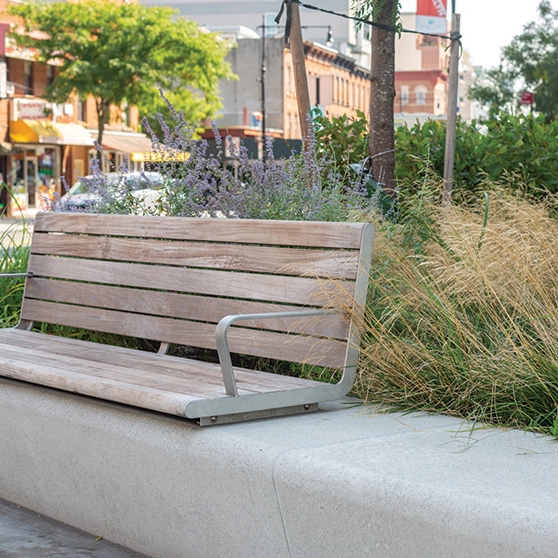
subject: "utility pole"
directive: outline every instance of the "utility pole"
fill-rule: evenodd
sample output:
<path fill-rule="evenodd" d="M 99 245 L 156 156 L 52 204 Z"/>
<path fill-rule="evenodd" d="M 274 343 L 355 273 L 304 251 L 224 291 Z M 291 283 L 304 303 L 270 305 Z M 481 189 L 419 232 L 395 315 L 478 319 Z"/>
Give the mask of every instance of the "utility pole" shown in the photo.
<path fill-rule="evenodd" d="M 453 12 L 452 19 L 449 74 L 449 85 L 448 90 L 447 113 L 446 138 L 444 167 L 443 188 L 443 206 L 451 206 L 455 155 L 456 128 L 457 120 L 458 99 L 459 69 L 460 27 L 460 15 Z M 455 9 L 455 0 L 452 7 Z"/>
<path fill-rule="evenodd" d="M 266 61 L 265 43 L 266 41 L 266 28 L 265 14 L 262 19 L 262 24 L 261 69 L 261 75 L 260 79 L 261 83 L 261 102 L 262 124 L 262 159 L 265 165 L 267 159 L 266 138 L 266 102 L 265 89 Z"/>
<path fill-rule="evenodd" d="M 293 62 L 295 85 L 302 138 L 305 152 L 308 152 L 308 139 L 312 131 L 312 126 L 310 118 L 311 112 L 311 108 L 305 62 L 304 48 L 302 34 L 302 30 L 299 7 L 298 3 L 292 2 L 291 7 L 292 11 L 290 33 L 290 45 Z"/>

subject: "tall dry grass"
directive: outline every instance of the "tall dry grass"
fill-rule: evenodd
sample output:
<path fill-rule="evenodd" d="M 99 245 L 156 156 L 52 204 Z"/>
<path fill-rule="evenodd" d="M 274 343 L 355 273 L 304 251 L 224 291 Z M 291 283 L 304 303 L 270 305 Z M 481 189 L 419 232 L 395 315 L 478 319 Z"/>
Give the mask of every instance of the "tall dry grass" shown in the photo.
<path fill-rule="evenodd" d="M 380 224 L 377 236 L 374 268 L 364 327 L 364 347 L 355 391 L 364 400 L 404 409 L 437 412 L 497 425 L 519 427 L 558 436 L 558 222 L 550 216 L 549 204 L 531 203 L 496 188 L 488 196 L 488 203 L 470 207 L 455 207 L 444 211 L 422 192 L 409 201 L 404 222 L 397 225 Z"/>

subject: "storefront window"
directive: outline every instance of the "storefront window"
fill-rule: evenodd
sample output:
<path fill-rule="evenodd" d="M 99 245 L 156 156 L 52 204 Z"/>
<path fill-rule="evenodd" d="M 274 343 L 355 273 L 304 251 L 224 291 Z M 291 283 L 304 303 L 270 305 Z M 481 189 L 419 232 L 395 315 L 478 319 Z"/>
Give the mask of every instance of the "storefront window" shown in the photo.
<path fill-rule="evenodd" d="M 15 147 L 11 155 L 11 180 L 14 197 L 17 206 L 14 211 L 39 208 L 41 204 L 41 196 L 49 196 L 52 186 L 56 185 L 59 177 L 58 163 L 59 153 L 59 147 L 47 147 L 37 146 L 32 148 Z"/>
<path fill-rule="evenodd" d="M 38 159 L 38 169 L 40 185 L 45 186 L 51 184 L 54 180 L 54 149 L 46 148 L 44 152 Z"/>

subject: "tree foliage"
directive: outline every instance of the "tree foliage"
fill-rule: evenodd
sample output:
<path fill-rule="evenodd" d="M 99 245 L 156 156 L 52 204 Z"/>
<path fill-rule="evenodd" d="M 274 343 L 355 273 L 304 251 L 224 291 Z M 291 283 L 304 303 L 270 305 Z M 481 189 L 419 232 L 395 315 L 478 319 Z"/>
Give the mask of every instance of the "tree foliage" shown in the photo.
<path fill-rule="evenodd" d="M 233 77 L 230 68 L 224 59 L 231 45 L 215 36 L 200 29 L 197 24 L 175 16 L 177 12 L 169 8 L 147 7 L 132 3 L 117 3 L 110 0 L 85 0 L 80 2 L 28 3 L 10 6 L 10 13 L 22 17 L 22 28 L 12 35 L 20 46 L 33 48 L 37 53 L 38 60 L 44 63 L 55 60 L 59 65 L 59 70 L 52 84 L 46 89 L 45 97 L 54 102 L 66 102 L 72 93 L 95 96 L 99 128 L 99 142 L 110 115 L 110 106 L 127 103 L 151 114 L 163 103 L 158 92 L 160 88 L 169 91 L 177 109 L 182 110 L 187 122 L 195 124 L 213 115 L 220 106 L 218 79 Z"/>
<path fill-rule="evenodd" d="M 483 81 L 479 81 L 471 88 L 471 97 L 489 107 L 492 116 L 503 110 L 515 110 L 519 93 L 522 88 L 534 91 L 534 109 L 544 115 L 547 121 L 556 119 L 558 111 L 558 10 L 553 10 L 549 0 L 542 0 L 539 5 L 540 21 L 528 23 L 521 34 L 515 37 L 510 44 L 503 49 L 503 61 L 500 67 L 488 71 Z"/>

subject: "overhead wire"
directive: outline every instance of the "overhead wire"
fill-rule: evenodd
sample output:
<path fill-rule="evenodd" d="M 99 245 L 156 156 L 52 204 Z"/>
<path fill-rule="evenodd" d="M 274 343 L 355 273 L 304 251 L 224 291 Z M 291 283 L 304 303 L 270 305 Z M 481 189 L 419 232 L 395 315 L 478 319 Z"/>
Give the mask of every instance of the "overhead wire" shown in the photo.
<path fill-rule="evenodd" d="M 285 0 L 282 4 L 279 12 L 275 19 L 275 23 L 279 23 L 283 13 L 285 4 L 287 5 L 287 21 L 285 29 L 285 39 L 288 39 L 290 32 L 290 16 L 292 3 L 295 3 L 304 8 L 321 12 L 351 20 L 376 28 L 396 33 L 409 33 L 440 38 L 448 40 L 459 40 L 462 38 L 461 34 L 452 32 L 451 35 L 442 35 L 422 32 L 392 25 L 384 24 L 376 22 L 355 16 L 351 16 L 347 14 L 337 12 L 309 4 L 299 0 Z"/>

